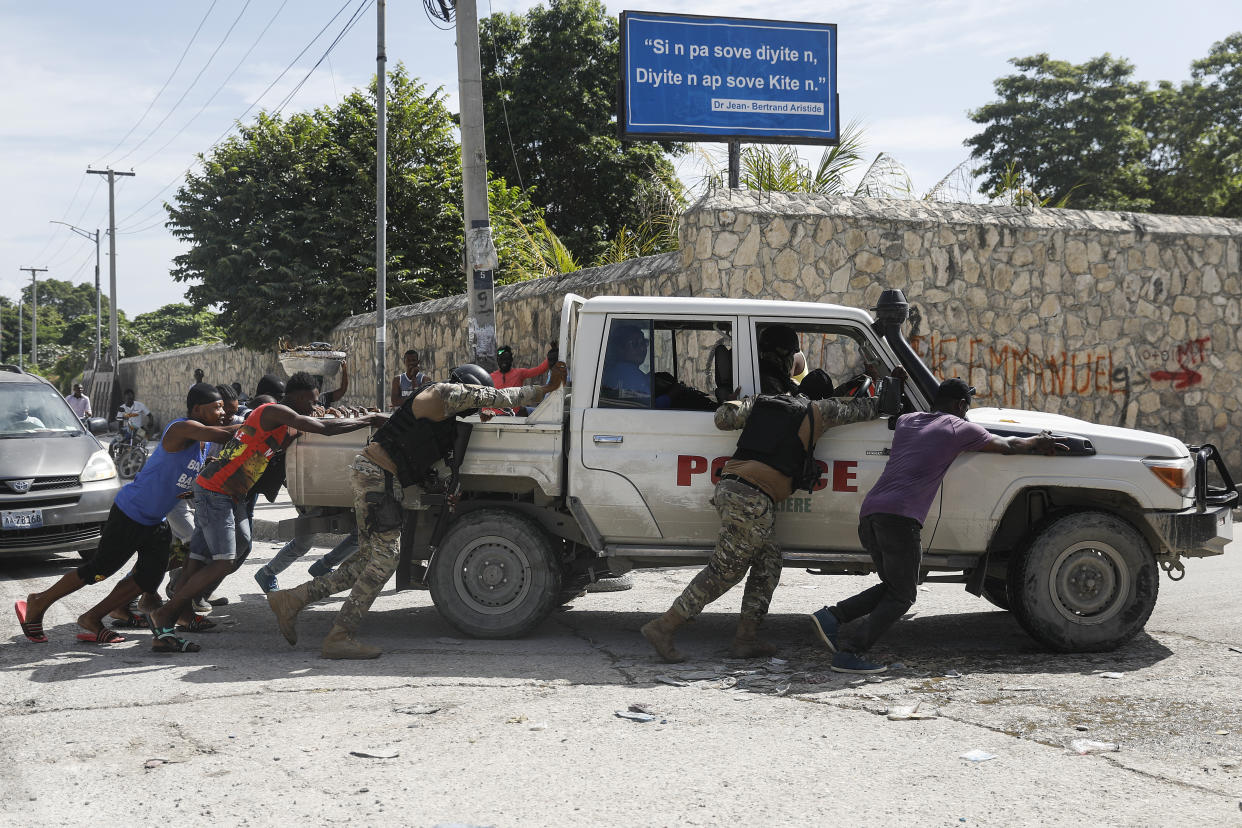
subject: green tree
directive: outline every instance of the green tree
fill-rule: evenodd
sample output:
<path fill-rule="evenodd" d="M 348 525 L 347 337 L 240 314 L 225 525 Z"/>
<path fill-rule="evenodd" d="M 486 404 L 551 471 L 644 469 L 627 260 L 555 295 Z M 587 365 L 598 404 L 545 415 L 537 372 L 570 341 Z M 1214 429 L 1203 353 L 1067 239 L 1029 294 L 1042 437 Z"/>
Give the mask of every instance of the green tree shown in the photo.
<path fill-rule="evenodd" d="M 218 323 L 230 343 L 258 349 L 271 348 L 282 335 L 299 342 L 323 338 L 343 317 L 375 309 L 375 83 L 368 90 L 353 90 L 339 105 L 284 117 L 263 114 L 203 158 L 203 171 L 190 174 L 168 208 L 173 235 L 189 243 L 189 250 L 174 259 L 173 279 L 188 283 L 187 298 L 196 309 L 218 309 Z M 442 91 L 429 91 L 398 65 L 388 78 L 387 300 L 392 304 L 406 304 L 461 292 L 464 288 L 462 199 L 460 153 Z M 498 181 L 491 183 L 491 195 L 502 202 L 505 212 L 533 219 L 537 213 L 526 196 Z M 503 264 L 505 228 L 497 227 Z"/>
<path fill-rule="evenodd" d="M 142 338 L 153 351 L 164 351 L 188 346 L 220 342 L 224 340 L 224 332 L 216 325 L 216 315 L 209 310 L 198 310 L 185 303 L 167 304 L 154 311 L 137 315 L 128 328 L 136 335 Z"/>
<path fill-rule="evenodd" d="M 1178 85 L 1162 80 L 1144 99 L 1142 122 L 1152 148 L 1149 170 L 1154 211 L 1170 213 L 1242 217 L 1242 33 L 1235 33 L 1211 47 L 1208 56 L 1191 64 L 1191 80 Z"/>
<path fill-rule="evenodd" d="M 682 146 L 644 142 L 622 143 L 616 136 L 617 87 L 619 44 L 618 24 L 599 0 L 552 0 L 546 5 L 537 5 L 522 15 L 499 12 L 481 21 L 480 33 L 488 165 L 493 174 L 534 191 L 533 201 L 546 211 L 546 224 L 579 261 L 594 261 L 623 227 L 639 227 L 651 214 L 651 192 L 665 189 L 680 193 L 681 187 L 666 152 L 682 152 Z"/>
<path fill-rule="evenodd" d="M 999 192 L 1015 167 L 1041 197 L 1066 200 L 1066 206 L 1089 209 L 1145 210 L 1153 206 L 1147 177 L 1150 146 L 1141 122 L 1146 84 L 1132 80 L 1133 66 L 1128 61 L 1104 55 L 1076 65 L 1041 54 L 1009 61 L 1020 71 L 995 80 L 994 88 L 1000 99 L 969 113 L 972 120 L 985 128 L 966 142 L 982 165 L 975 172 L 983 177 L 981 192 Z"/>
<path fill-rule="evenodd" d="M 354 90 L 340 105 L 285 117 L 263 114 L 203 158 L 203 171 L 190 174 L 168 208 L 172 233 L 189 244 L 190 250 L 174 259 L 173 279 L 189 283 L 187 298 L 198 309 L 219 307 L 219 323 L 233 344 L 265 350 L 283 335 L 301 341 L 321 337 L 344 317 L 374 308 L 375 84 L 367 91 Z M 399 66 L 391 73 L 388 94 L 388 297 L 398 304 L 444 295 L 460 288 L 461 213 L 453 176 L 461 161 L 440 91 L 428 92 Z"/>

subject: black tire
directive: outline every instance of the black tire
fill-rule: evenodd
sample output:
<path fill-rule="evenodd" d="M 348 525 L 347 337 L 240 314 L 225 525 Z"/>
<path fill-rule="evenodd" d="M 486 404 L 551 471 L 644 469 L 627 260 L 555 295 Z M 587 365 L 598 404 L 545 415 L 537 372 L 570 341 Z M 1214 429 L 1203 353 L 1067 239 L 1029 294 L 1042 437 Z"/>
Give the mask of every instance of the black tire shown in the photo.
<path fill-rule="evenodd" d="M 1008 600 L 1018 622 L 1036 641 L 1056 652 L 1095 652 L 1115 649 L 1141 631 L 1155 607 L 1159 584 L 1159 570 L 1149 544 L 1131 524 L 1116 516 L 1101 512 L 1076 512 L 1048 522 L 1010 568 Z"/>
<path fill-rule="evenodd" d="M 1010 611 L 1010 606 L 1007 588 L 1007 582 L 1005 578 L 990 576 L 984 578 L 981 596 L 990 603 L 1002 610 Z"/>
<path fill-rule="evenodd" d="M 489 509 L 469 512 L 451 526 L 431 563 L 429 577 L 431 597 L 440 614 L 459 631 L 471 637 L 493 639 L 522 637 L 541 623 L 557 605 L 562 586 L 562 574 L 552 540 L 540 526 L 522 515 L 508 511 Z"/>
<path fill-rule="evenodd" d="M 119 476 L 123 479 L 133 479 L 140 472 L 148 458 L 145 448 L 138 446 L 132 446 L 123 451 L 116 463 Z"/>

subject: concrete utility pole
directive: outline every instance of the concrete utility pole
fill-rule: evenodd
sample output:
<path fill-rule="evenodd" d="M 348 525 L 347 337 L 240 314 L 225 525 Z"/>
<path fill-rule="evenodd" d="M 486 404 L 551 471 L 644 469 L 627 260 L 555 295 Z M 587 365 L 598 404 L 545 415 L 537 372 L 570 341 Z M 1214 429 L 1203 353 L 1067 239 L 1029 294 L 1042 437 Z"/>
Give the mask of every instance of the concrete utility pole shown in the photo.
<path fill-rule="evenodd" d="M 32 282 L 32 364 L 38 365 L 37 342 L 37 272 L 47 272 L 47 268 L 21 267 L 20 270 L 30 272 Z"/>
<path fill-rule="evenodd" d="M 386 49 L 385 26 L 385 0 L 377 1 L 377 139 L 376 228 L 376 265 L 377 275 L 376 298 L 376 344 L 375 348 L 376 406 L 382 411 L 388 407 L 385 393 L 386 363 Z"/>
<path fill-rule="evenodd" d="M 67 227 L 72 231 L 88 239 L 94 239 L 96 253 L 95 273 L 96 305 L 96 323 L 94 357 L 94 365 L 98 365 L 101 354 L 101 300 L 100 277 L 100 232 L 97 228 L 93 234 L 83 229 L 62 221 L 53 220 L 49 223 L 59 224 Z"/>
<path fill-rule="evenodd" d="M 109 355 L 112 369 L 116 371 L 119 358 L 119 331 L 117 307 L 116 262 L 115 237 L 116 233 L 115 220 L 115 200 L 114 185 L 116 176 L 135 176 L 134 172 L 118 172 L 109 168 L 105 170 L 93 170 L 88 168 L 86 172 L 91 174 L 107 175 L 109 194 L 109 240 L 110 262 L 110 342 Z"/>
<path fill-rule="evenodd" d="M 496 369 L 496 332 L 494 298 L 494 271 L 499 264 L 490 228 L 478 22 L 476 0 L 459 0 L 456 4 L 456 26 L 459 70 L 460 124 L 465 216 L 466 282 L 469 314 L 468 337 L 473 360 L 490 372 Z"/>

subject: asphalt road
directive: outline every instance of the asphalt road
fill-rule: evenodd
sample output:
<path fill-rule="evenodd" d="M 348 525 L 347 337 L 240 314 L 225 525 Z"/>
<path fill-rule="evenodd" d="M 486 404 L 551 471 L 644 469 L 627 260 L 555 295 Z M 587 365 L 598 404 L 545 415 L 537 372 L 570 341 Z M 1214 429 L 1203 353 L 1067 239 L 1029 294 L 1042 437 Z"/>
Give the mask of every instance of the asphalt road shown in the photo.
<path fill-rule="evenodd" d="M 1189 562 L 1184 582 L 1162 581 L 1158 607 L 1144 634 L 1114 653 L 1070 656 L 1042 653 L 1009 616 L 952 585 L 929 585 L 920 592 L 914 615 L 894 629 L 875 655 L 902 665 L 880 678 L 850 678 L 829 672 L 827 654 L 814 643 L 804 614 L 864 586 L 864 580 L 786 572 L 765 629 L 785 663 L 730 661 L 726 651 L 741 594 L 736 589 L 678 637 L 691 662 L 667 666 L 656 661 L 636 630 L 673 600 L 692 570 L 640 572 L 635 590 L 580 598 L 523 641 L 468 641 L 439 619 L 426 592 L 383 593 L 361 638 L 386 650 L 375 662 L 331 662 L 316 658 L 339 598 L 304 612 L 298 647 L 284 643 L 251 575 L 277 548 L 264 542 L 222 591 L 232 602 L 213 614 L 223 629 L 197 636 L 203 652 L 176 656 L 151 654 L 145 631 L 116 646 L 76 643 L 74 618 L 101 597 L 105 584 L 70 596 L 48 614 L 49 645 L 27 643 L 11 616 L 0 652 L 0 823 L 29 826 L 114 822 L 141 825 L 207 821 L 225 825 L 319 824 L 520 826 L 849 825 L 1242 825 L 1242 651 L 1236 596 L 1242 545 L 1215 560 Z M 69 570 L 72 558 L 0 560 L 2 609 Z M 1067 746 L 1081 738 L 1117 744 L 1117 751 L 1081 756 Z M 916 706 L 933 719 L 890 720 L 889 710 Z M 652 722 L 619 718 L 633 704 L 655 713 Z M 973 749 L 996 757 L 979 763 L 959 758 Z M 312 556 L 281 579 L 295 585 Z"/>

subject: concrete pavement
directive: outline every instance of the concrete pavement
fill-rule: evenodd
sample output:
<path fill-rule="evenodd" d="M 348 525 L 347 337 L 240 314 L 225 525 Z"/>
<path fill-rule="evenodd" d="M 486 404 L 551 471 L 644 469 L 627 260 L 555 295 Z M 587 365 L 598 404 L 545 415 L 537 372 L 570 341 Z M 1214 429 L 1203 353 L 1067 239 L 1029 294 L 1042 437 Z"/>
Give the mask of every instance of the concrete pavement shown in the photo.
<path fill-rule="evenodd" d="M 1242 570 L 1242 549 L 1210 561 L 1190 561 L 1183 583 L 1162 582 L 1159 606 L 1146 632 L 1115 653 L 1065 656 L 1040 652 L 1012 618 L 948 584 L 921 589 L 914 613 L 883 640 L 878 656 L 903 666 L 869 680 L 831 673 L 804 615 L 872 581 L 786 571 L 764 633 L 781 646 L 783 662 L 732 662 L 726 652 L 741 594 L 735 589 L 678 637 L 691 662 L 668 666 L 655 660 L 637 628 L 671 601 L 693 570 L 643 571 L 630 592 L 591 595 L 553 616 L 528 638 L 514 641 L 467 640 L 439 618 L 427 592 L 384 592 L 368 618 L 361 638 L 385 649 L 375 662 L 330 662 L 316 657 L 340 598 L 305 611 L 297 648 L 285 644 L 251 575 L 278 547 L 261 541 L 250 561 L 221 589 L 232 601 L 212 615 L 221 631 L 197 636 L 202 653 L 154 656 L 144 631 L 119 646 L 99 647 L 75 642 L 73 620 L 107 585 L 85 589 L 55 606 L 48 616 L 49 645 L 27 643 L 11 618 L 0 652 L 0 823 L 57 826 L 85 820 L 150 824 L 189 819 L 232 825 L 315 824 L 529 826 L 634 825 L 1227 825 L 1242 824 L 1242 714 L 1236 702 L 1242 679 L 1242 641 L 1231 596 Z M 0 569 L 3 606 L 61 575 L 72 559 L 8 561 Z M 1116 752 L 1081 756 L 1068 747 L 1079 737 L 1118 745 Z M 915 705 L 937 719 L 893 721 L 886 712 Z M 281 576 L 285 586 L 301 581 L 314 553 Z M 652 722 L 618 718 L 633 704 L 653 712 Z M 997 757 L 977 764 L 959 757 L 976 748 Z"/>

